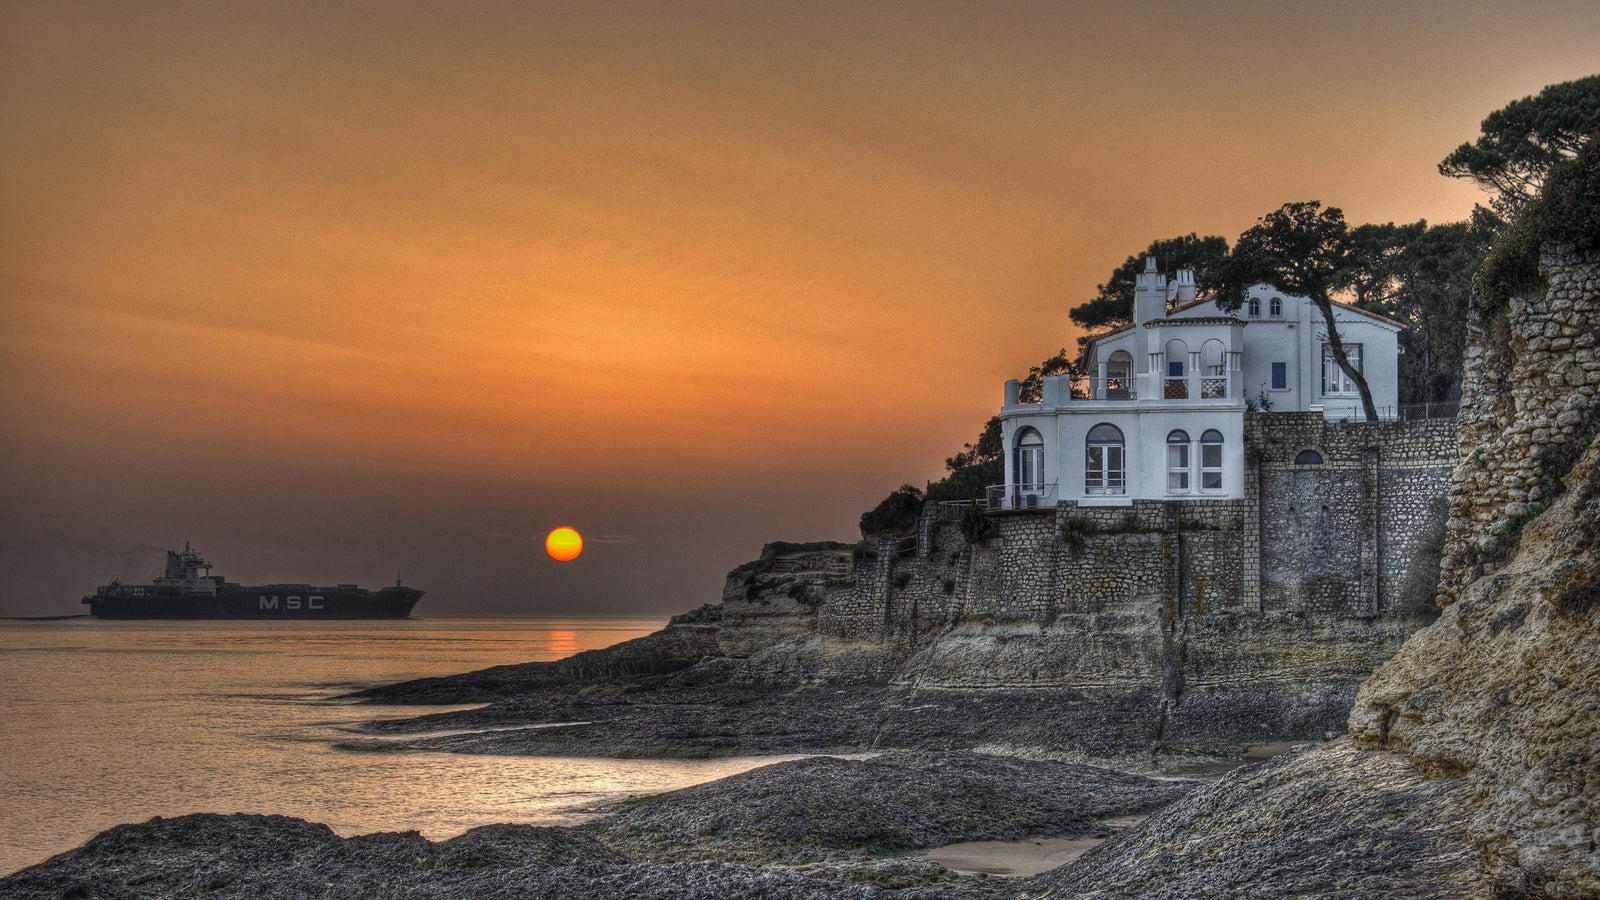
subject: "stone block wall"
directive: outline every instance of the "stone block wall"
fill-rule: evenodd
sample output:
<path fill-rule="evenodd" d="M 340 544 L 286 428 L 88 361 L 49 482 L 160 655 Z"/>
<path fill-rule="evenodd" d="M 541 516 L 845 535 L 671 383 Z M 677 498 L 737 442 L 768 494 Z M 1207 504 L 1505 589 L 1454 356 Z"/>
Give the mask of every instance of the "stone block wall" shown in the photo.
<path fill-rule="evenodd" d="M 1252 479 L 1260 532 L 1255 553 L 1246 552 L 1245 569 L 1259 572 L 1259 609 L 1263 612 L 1324 616 L 1406 615 L 1413 610 L 1417 584 L 1427 584 L 1436 568 L 1443 514 L 1440 505 L 1458 454 L 1454 419 L 1367 424 L 1326 421 L 1317 413 L 1256 413 L 1247 417 L 1247 477 Z M 1316 450 L 1322 462 L 1298 466 L 1294 460 L 1305 450 Z"/>

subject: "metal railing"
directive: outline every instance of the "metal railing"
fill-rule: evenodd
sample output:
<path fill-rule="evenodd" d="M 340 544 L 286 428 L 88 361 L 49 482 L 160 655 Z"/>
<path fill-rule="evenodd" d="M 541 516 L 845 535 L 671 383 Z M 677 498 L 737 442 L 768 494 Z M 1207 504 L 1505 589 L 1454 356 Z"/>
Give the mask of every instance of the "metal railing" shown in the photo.
<path fill-rule="evenodd" d="M 989 486 L 986 493 L 985 508 L 989 510 L 1046 509 L 1056 507 L 1058 500 L 1058 484 L 1009 484 Z"/>
<path fill-rule="evenodd" d="M 935 517 L 935 521 L 942 523 L 949 523 L 958 521 L 963 511 L 967 508 L 975 505 L 982 509 L 987 508 L 987 500 L 958 500 L 956 501 L 938 501 Z"/>
<path fill-rule="evenodd" d="M 1164 382 L 1163 398 L 1168 400 L 1179 399 L 1189 399 L 1188 377 L 1167 377 Z"/>
<path fill-rule="evenodd" d="M 1402 421 L 1414 421 L 1445 418 L 1455 418 L 1459 413 L 1460 402 L 1458 400 L 1415 404 L 1403 404 L 1398 407 L 1398 418 Z"/>
<path fill-rule="evenodd" d="M 1201 378 L 1201 399 L 1226 399 L 1228 395 L 1228 383 L 1229 379 L 1225 376 L 1216 376 Z"/>

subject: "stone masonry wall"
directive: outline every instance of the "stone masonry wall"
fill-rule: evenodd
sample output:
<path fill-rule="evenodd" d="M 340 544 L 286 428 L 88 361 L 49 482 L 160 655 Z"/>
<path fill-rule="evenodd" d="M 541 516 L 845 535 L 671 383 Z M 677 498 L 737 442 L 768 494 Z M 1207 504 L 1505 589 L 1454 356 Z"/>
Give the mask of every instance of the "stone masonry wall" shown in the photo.
<path fill-rule="evenodd" d="M 1253 414 L 1247 422 L 1246 438 L 1259 501 L 1260 611 L 1328 616 L 1407 615 L 1429 599 L 1444 517 L 1441 503 L 1457 458 L 1455 422 L 1449 419 L 1369 424 L 1326 421 L 1316 413 Z M 1306 450 L 1317 451 L 1323 462 L 1298 466 L 1294 460 Z"/>
<path fill-rule="evenodd" d="M 1539 296 L 1512 299 L 1503 315 L 1485 321 L 1475 314 L 1470 320 L 1460 417 L 1462 465 L 1454 473 L 1438 600 L 1441 606 L 1455 602 L 1463 586 L 1501 567 L 1515 546 L 1524 522 L 1544 509 L 1561 489 L 1556 474 L 1566 470 L 1590 440 L 1600 392 L 1600 252 L 1547 246 L 1540 263 L 1549 287 Z"/>

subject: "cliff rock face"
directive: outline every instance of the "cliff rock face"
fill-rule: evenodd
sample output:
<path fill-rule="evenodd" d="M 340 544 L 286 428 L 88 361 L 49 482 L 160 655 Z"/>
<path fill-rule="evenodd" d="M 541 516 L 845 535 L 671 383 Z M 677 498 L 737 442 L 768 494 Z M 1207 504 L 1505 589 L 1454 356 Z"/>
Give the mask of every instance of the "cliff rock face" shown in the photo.
<path fill-rule="evenodd" d="M 1190 898 L 1323 898 L 1345 900 L 1410 897 L 1469 899 L 1493 896 L 1487 880 L 1477 871 L 1461 813 L 1472 806 L 1471 792 L 1455 779 L 1427 777 L 1398 754 L 1361 752 L 1344 742 L 1283 756 L 1260 766 L 1242 769 L 1172 805 L 1119 838 L 1106 842 L 1076 862 L 1039 877 L 1046 889 L 1026 896 L 1040 900 L 1183 900 Z"/>
<path fill-rule="evenodd" d="M 1503 335 L 1477 351 L 1463 403 L 1463 460 L 1455 478 L 1441 598 L 1448 608 L 1438 623 L 1418 633 L 1361 688 L 1349 725 L 1360 747 L 1404 753 L 1423 772 L 1460 778 L 1473 789 L 1477 804 L 1468 829 L 1501 893 L 1513 896 L 1600 897 L 1600 567 L 1600 401 L 1600 354 L 1600 257 L 1565 250 L 1544 256 L 1550 288 L 1542 298 L 1514 301 L 1504 322 L 1478 329 Z"/>
<path fill-rule="evenodd" d="M 1524 524 L 1547 507 L 1561 489 L 1560 480 L 1595 435 L 1596 410 L 1600 407 L 1600 269 L 1594 252 L 1581 253 L 1569 246 L 1545 250 L 1541 267 L 1548 280 L 1548 289 L 1535 299 L 1513 298 L 1505 315 L 1487 323 L 1476 317 L 1470 322 L 1458 426 L 1462 460 L 1452 478 L 1449 522 L 1441 567 L 1440 604 L 1450 605 L 1466 585 L 1506 563 Z"/>

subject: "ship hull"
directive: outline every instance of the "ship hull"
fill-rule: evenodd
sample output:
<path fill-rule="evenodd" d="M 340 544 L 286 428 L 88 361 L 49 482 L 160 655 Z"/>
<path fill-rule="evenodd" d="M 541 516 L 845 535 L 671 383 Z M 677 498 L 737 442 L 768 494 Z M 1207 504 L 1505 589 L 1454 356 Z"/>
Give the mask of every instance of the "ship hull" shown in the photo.
<path fill-rule="evenodd" d="M 251 619 L 274 620 L 301 619 L 317 620 L 390 619 L 408 617 L 424 592 L 411 587 L 389 587 L 374 591 L 349 587 L 325 588 L 302 585 L 263 585 L 220 590 L 212 596 L 155 591 L 148 588 L 103 591 L 83 599 L 92 616 L 107 619 Z"/>

